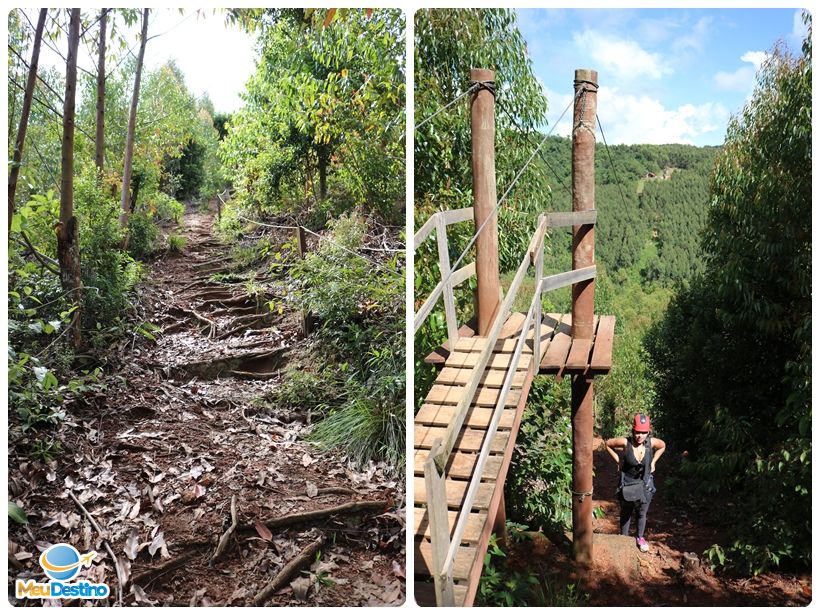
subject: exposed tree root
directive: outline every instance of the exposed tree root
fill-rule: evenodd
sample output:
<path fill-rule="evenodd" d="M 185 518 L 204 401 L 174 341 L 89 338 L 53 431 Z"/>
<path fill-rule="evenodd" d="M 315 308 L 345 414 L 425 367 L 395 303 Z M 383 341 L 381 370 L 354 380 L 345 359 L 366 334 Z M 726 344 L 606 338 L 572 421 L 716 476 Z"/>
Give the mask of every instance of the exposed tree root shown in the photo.
<path fill-rule="evenodd" d="M 344 504 L 333 507 L 304 512 L 297 513 L 267 520 L 261 523 L 271 530 L 296 525 L 303 523 L 325 518 L 337 514 L 347 514 L 365 511 L 381 511 L 386 509 L 390 503 L 386 500 L 380 500 L 376 501 L 366 501 L 348 502 Z M 255 531 L 255 526 L 249 524 L 239 525 L 238 531 L 242 532 Z"/>
<path fill-rule="evenodd" d="M 190 315 L 196 318 L 196 319 L 209 327 L 208 337 L 213 338 L 217 328 L 217 324 L 213 321 L 203 316 L 194 310 L 181 307 L 182 306 L 174 305 L 169 308 L 173 311 L 178 311 L 184 314 Z"/>
<path fill-rule="evenodd" d="M 214 339 L 223 339 L 240 333 L 250 328 L 259 328 L 255 326 L 260 324 L 264 325 L 268 324 L 272 319 L 273 315 L 269 313 L 259 315 L 251 315 L 255 318 L 249 319 L 242 317 L 238 318 L 233 322 L 242 321 L 239 325 L 233 327 L 215 336 Z"/>
<path fill-rule="evenodd" d="M 310 564 L 318 550 L 322 547 L 325 541 L 325 536 L 322 535 L 307 546 L 293 559 L 281 569 L 270 583 L 257 593 L 253 600 L 255 605 L 260 605 L 301 571 L 302 569 Z"/>
<path fill-rule="evenodd" d="M 254 305 L 250 306 L 219 309 L 209 313 L 210 316 L 215 318 L 223 316 L 245 315 L 248 314 L 257 313 L 257 306 Z"/>
<path fill-rule="evenodd" d="M 230 526 L 221 537 L 214 553 L 211 558 L 211 564 L 217 561 L 223 555 L 226 550 L 231 537 L 235 531 L 238 523 L 236 508 L 236 497 L 234 494 L 231 499 L 231 516 L 232 522 Z"/>
<path fill-rule="evenodd" d="M 251 352 L 233 356 L 216 358 L 182 365 L 177 365 L 176 369 L 181 370 L 189 374 L 205 379 L 217 378 L 221 373 L 229 373 L 234 370 L 249 371 L 248 366 L 259 365 L 260 369 L 269 372 L 273 370 L 281 363 L 286 346 L 282 346 L 276 349 Z"/>

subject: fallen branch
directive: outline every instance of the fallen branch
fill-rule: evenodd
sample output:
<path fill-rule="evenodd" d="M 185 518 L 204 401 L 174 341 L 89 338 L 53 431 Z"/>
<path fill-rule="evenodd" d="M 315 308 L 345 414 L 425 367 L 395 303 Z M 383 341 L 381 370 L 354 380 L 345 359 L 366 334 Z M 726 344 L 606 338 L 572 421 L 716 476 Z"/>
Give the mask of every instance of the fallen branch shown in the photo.
<path fill-rule="evenodd" d="M 253 600 L 255 605 L 259 606 L 294 577 L 305 567 L 311 564 L 316 553 L 323 545 L 326 537 L 322 535 L 307 546 L 293 559 L 278 572 L 272 581 L 256 594 Z"/>
<path fill-rule="evenodd" d="M 117 589 L 118 597 L 117 603 L 120 607 L 123 603 L 123 596 L 124 586 L 128 583 L 128 578 L 123 578 L 124 574 L 121 574 L 121 569 L 118 560 L 99 525 L 90 513 L 71 491 L 67 492 L 77 506 L 89 521 L 102 540 L 107 552 L 112 559 L 113 564 L 117 573 L 118 581 L 118 585 Z"/>
<path fill-rule="evenodd" d="M 147 584 L 155 580 L 160 576 L 180 567 L 197 554 L 195 548 L 206 546 L 210 543 L 203 542 L 201 543 L 193 543 L 189 545 L 191 550 L 166 561 L 160 566 L 146 570 L 136 575 L 132 576 L 132 584 Z"/>
<path fill-rule="evenodd" d="M 221 537 L 214 553 L 211 558 L 210 563 L 212 564 L 218 560 L 224 553 L 231 537 L 235 531 L 238 523 L 236 508 L 236 497 L 234 494 L 231 499 L 231 516 L 232 522 L 230 526 Z"/>
<path fill-rule="evenodd" d="M 214 264 L 223 262 L 232 259 L 231 255 L 219 257 L 205 261 L 193 264 L 192 267 L 194 269 L 206 268 Z"/>
<path fill-rule="evenodd" d="M 298 513 L 267 520 L 261 523 L 271 530 L 299 524 L 324 518 L 338 514 L 347 514 L 366 511 L 382 511 L 388 507 L 389 502 L 386 500 L 379 500 L 377 501 L 364 501 L 348 502 L 344 504 L 333 507 Z M 244 532 L 255 531 L 255 525 L 245 524 L 240 526 L 237 531 Z"/>
<path fill-rule="evenodd" d="M 229 373 L 234 376 L 240 378 L 256 380 L 264 380 L 271 379 L 278 376 L 280 372 L 251 372 L 245 371 L 233 370 Z"/>

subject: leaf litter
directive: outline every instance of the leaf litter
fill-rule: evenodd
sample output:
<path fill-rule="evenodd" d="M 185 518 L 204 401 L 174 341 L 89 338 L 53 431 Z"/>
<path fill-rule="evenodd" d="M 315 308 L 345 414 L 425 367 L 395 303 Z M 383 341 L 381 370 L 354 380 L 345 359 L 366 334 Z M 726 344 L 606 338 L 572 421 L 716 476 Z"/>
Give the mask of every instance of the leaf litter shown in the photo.
<path fill-rule="evenodd" d="M 190 212 L 185 217 L 188 245 L 181 255 L 167 255 L 156 262 L 139 299 L 151 322 L 164 323 L 169 330 L 154 343 L 137 336 L 109 352 L 105 392 L 92 394 L 64 409 L 67 418 L 55 429 L 55 438 L 63 443 L 63 453 L 49 463 L 29 459 L 23 443 L 9 442 L 9 495 L 29 523 L 9 523 L 9 584 L 16 578 L 46 579 L 38 563 L 39 554 L 58 541 L 98 552 L 93 565 L 82 572 L 82 577 L 110 584 L 109 604 L 156 606 L 239 606 L 253 604 L 253 597 L 321 532 L 328 536 L 314 563 L 298 573 L 265 603 L 269 605 L 338 606 L 399 605 L 405 600 L 405 517 L 403 485 L 391 467 L 377 463 L 356 469 L 343 457 L 311 448 L 300 438 L 311 426 L 285 409 L 261 411 L 254 402 L 282 384 L 274 363 L 300 351 L 297 314 L 283 314 L 267 329 L 252 329 L 216 340 L 201 334 L 195 321 L 181 321 L 170 305 L 210 313 L 186 288 L 197 275 L 196 267 L 226 248 L 211 240 L 212 213 Z M 388 511 L 342 514 L 271 531 L 263 520 L 360 501 L 393 501 Z M 232 375 L 228 369 L 243 357 L 278 347 L 286 350 L 263 366 L 264 379 Z M 230 500 L 235 494 L 240 522 L 251 526 L 252 532 L 233 532 L 224 555 L 212 569 L 208 562 L 220 538 L 231 525 Z M 73 499 L 87 509 L 100 531 L 79 510 Z M 221 328 L 230 328 L 230 316 L 213 320 Z M 238 365 L 238 373 L 253 373 L 253 365 Z M 76 601 L 49 600 L 53 605 L 87 603 Z M 12 605 L 29 604 L 12 598 Z"/>

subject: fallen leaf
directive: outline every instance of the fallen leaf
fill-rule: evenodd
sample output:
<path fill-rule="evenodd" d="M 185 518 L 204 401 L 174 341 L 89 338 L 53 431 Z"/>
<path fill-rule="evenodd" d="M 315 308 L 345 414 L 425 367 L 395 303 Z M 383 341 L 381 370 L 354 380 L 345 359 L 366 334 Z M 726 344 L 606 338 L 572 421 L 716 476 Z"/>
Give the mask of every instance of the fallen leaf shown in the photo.
<path fill-rule="evenodd" d="M 128 518 L 133 520 L 134 519 L 139 515 L 141 504 L 141 500 L 137 499 L 137 500 L 130 512 L 128 516 Z"/>
<path fill-rule="evenodd" d="M 312 482 L 308 481 L 307 481 L 306 485 L 307 489 L 307 495 L 312 498 L 316 496 L 318 493 L 318 488 L 316 484 Z"/>
<path fill-rule="evenodd" d="M 130 578 L 131 570 L 131 566 L 130 562 L 119 557 L 117 557 L 115 562 L 118 581 L 121 587 L 126 587 Z"/>
<path fill-rule="evenodd" d="M 150 483 L 154 484 L 160 481 L 165 477 L 165 474 L 166 473 L 162 472 L 158 474 L 149 479 Z"/>
<path fill-rule="evenodd" d="M 144 590 L 138 585 L 134 584 L 131 589 L 131 593 L 139 604 L 147 604 L 153 607 L 158 602 L 150 600 Z"/>
<path fill-rule="evenodd" d="M 255 528 L 260 537 L 269 542 L 272 538 L 272 533 L 265 525 L 258 521 L 255 521 Z"/>
<path fill-rule="evenodd" d="M 292 588 L 294 597 L 298 600 L 305 600 L 307 596 L 311 583 L 309 578 L 300 577 L 296 579 L 290 583 L 290 587 Z"/>
<path fill-rule="evenodd" d="M 196 465 L 191 468 L 190 473 L 191 477 L 195 479 L 195 480 L 199 478 L 203 473 L 204 471 L 203 467 L 199 465 Z"/>
<path fill-rule="evenodd" d="M 166 547 L 166 543 L 164 539 L 164 533 L 160 531 L 154 537 L 148 548 L 149 554 L 153 557 L 159 549 Z"/>
<path fill-rule="evenodd" d="M 307 467 L 315 461 L 308 453 L 305 453 L 302 458 L 301 462 L 303 466 L 303 467 Z"/>
<path fill-rule="evenodd" d="M 405 578 L 405 571 L 403 566 L 399 564 L 399 562 L 393 559 L 392 564 L 392 568 L 395 575 L 400 578 Z"/>
<path fill-rule="evenodd" d="M 139 550 L 139 536 L 136 529 L 132 529 L 127 537 L 124 548 L 124 552 L 129 559 L 133 561 L 137 557 Z"/>

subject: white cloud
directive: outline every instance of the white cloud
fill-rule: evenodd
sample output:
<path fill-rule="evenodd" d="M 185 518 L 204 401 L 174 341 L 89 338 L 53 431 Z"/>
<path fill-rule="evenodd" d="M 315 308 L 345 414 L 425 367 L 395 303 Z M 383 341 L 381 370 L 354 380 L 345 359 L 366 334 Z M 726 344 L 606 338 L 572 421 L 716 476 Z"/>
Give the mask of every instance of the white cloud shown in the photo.
<path fill-rule="evenodd" d="M 672 72 L 670 67 L 663 61 L 660 55 L 648 52 L 633 40 L 610 37 L 598 31 L 588 29 L 580 33 L 574 33 L 573 40 L 577 47 L 589 54 L 592 60 L 605 71 L 611 72 L 616 79 L 635 79 L 645 77 L 656 79 Z"/>
<path fill-rule="evenodd" d="M 705 103 L 700 105 L 686 104 L 674 109 L 668 109 L 658 100 L 645 95 L 622 95 L 618 88 L 603 87 L 599 88 L 598 111 L 607 144 L 653 144 L 684 143 L 693 144 L 701 142 L 699 138 L 724 128 L 729 118 L 729 111 L 719 103 Z M 565 108 L 571 98 L 547 91 L 552 110 L 550 115 L 556 117 Z M 566 137 L 571 135 L 571 111 L 555 129 L 554 134 Z M 598 133 L 598 143 L 603 144 L 603 138 Z M 712 143 L 720 139 L 711 138 Z"/>
<path fill-rule="evenodd" d="M 749 92 L 754 88 L 756 71 L 763 63 L 767 57 L 767 53 L 760 51 L 748 51 L 741 56 L 741 61 L 751 64 L 753 66 L 743 66 L 732 72 L 721 71 L 715 74 L 714 78 L 714 82 L 717 87 L 723 90 L 745 92 Z"/>
<path fill-rule="evenodd" d="M 710 30 L 710 26 L 713 20 L 709 17 L 703 17 L 694 25 L 690 33 L 676 38 L 673 44 L 673 49 L 678 53 L 689 51 L 699 52 L 703 50 L 705 42 Z"/>

